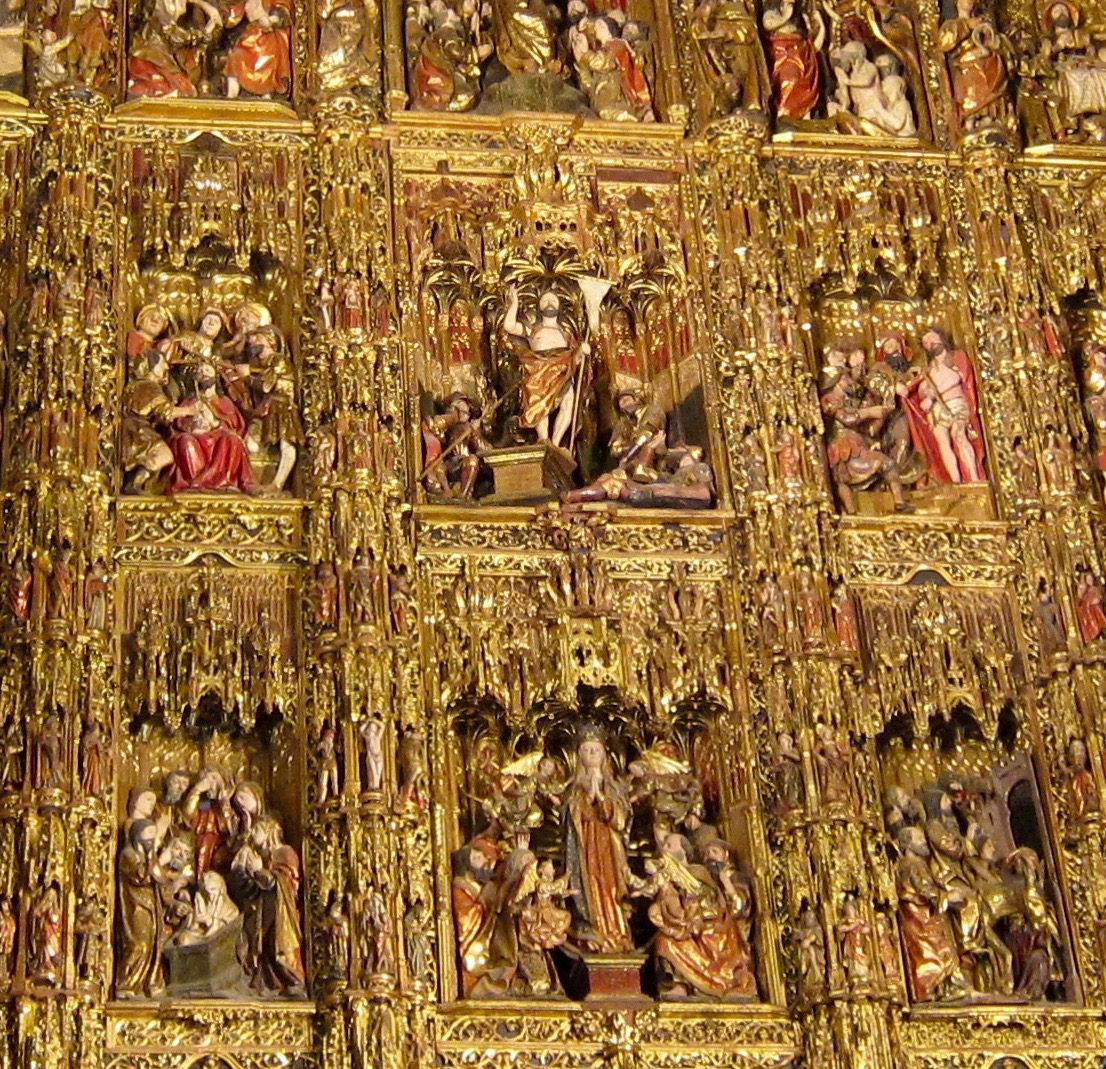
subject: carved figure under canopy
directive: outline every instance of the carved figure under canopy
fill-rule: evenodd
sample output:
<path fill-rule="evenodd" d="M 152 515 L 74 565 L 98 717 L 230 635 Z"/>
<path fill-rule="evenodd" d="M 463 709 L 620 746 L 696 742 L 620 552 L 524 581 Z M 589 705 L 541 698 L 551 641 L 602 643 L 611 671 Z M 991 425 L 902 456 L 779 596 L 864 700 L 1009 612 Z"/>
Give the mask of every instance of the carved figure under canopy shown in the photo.
<path fill-rule="evenodd" d="M 287 0 L 246 0 L 230 5 L 227 23 L 230 28 L 240 27 L 238 34 L 229 48 L 224 63 L 225 95 L 233 100 L 243 91 L 258 97 L 287 96 L 291 86 L 291 10 Z"/>
<path fill-rule="evenodd" d="M 1084 405 L 1092 430 L 1095 449 L 1095 463 L 1100 470 L 1106 471 L 1106 345 L 1096 341 L 1087 341 L 1083 347 L 1083 393 Z"/>
<path fill-rule="evenodd" d="M 822 78 L 819 55 L 825 40 L 825 26 L 816 10 L 811 16 L 813 31 L 803 14 L 796 8 L 795 0 L 774 0 L 764 8 L 761 21 L 767 39 L 774 108 L 778 119 L 799 120 L 811 118 L 821 102 Z"/>
<path fill-rule="evenodd" d="M 283 493 L 304 439 L 296 403 L 293 371 L 268 309 L 255 302 L 243 302 L 235 309 L 233 327 L 222 309 L 212 306 L 202 313 L 194 330 L 170 332 L 171 319 L 159 305 L 142 308 L 126 341 L 129 360 L 128 381 L 124 392 L 123 461 L 129 493 L 146 493 L 168 490 L 237 490 L 249 493 Z"/>
<path fill-rule="evenodd" d="M 502 329 L 522 371 L 520 426 L 537 430 L 538 441 L 548 441 L 555 445 L 565 444 L 576 413 L 577 386 L 575 381 L 578 364 L 586 358 L 592 349 L 587 341 L 577 342 L 562 324 L 560 299 L 551 290 L 542 295 L 538 302 L 538 321 L 526 324 L 519 317 L 518 289 L 511 289 Z"/>
<path fill-rule="evenodd" d="M 489 35 L 477 0 L 419 0 L 408 5 L 405 22 L 406 43 L 413 102 L 417 109 L 463 111 L 476 105 L 481 89 L 481 65 L 494 51 L 494 44 Z"/>
<path fill-rule="evenodd" d="M 873 357 L 859 341 L 835 342 L 826 348 L 819 384 L 821 405 L 829 434 L 827 457 L 844 511 L 851 513 L 860 508 L 860 492 L 888 489 L 896 511 L 912 511 L 917 507 L 933 508 L 933 488 L 986 482 L 982 424 L 980 419 L 974 368 L 966 352 L 953 348 L 943 328 L 929 327 L 920 336 L 925 360 L 915 361 L 902 334 L 894 330 L 879 337 Z"/>
<path fill-rule="evenodd" d="M 189 97 L 222 95 L 233 100 L 244 93 L 261 98 L 288 97 L 291 87 L 291 5 L 285 0 L 236 0 L 228 3 L 205 0 L 150 0 L 133 27 L 127 61 L 127 89 L 131 97 Z"/>
<path fill-rule="evenodd" d="M 208 770 L 193 781 L 189 773 L 175 771 L 168 774 L 162 801 L 148 786 L 132 789 L 117 866 L 118 899 L 115 991 L 119 998 L 154 998 L 182 989 L 218 997 L 246 997 L 250 992 L 297 997 L 304 993 L 305 980 L 300 893 L 301 868 L 297 852 L 284 842 L 280 823 L 266 811 L 260 788 L 246 780 L 232 786 L 220 772 Z"/>
<path fill-rule="evenodd" d="M 1046 109 L 1050 112 L 1057 135 L 1100 142 L 1106 135 L 1106 41 L 1099 31 L 1093 34 L 1083 23 L 1081 9 L 1071 0 L 1054 0 L 1045 3 L 1040 16 L 1042 30 L 1037 57 L 1040 68 L 1033 72 L 1048 86 Z"/>
<path fill-rule="evenodd" d="M 621 25 L 612 18 L 604 15 L 585 16 L 575 25 L 573 61 L 580 86 L 586 94 L 590 107 L 600 119 L 611 121 L 654 121 L 654 116 L 651 89 L 643 69 L 642 57 L 634 47 L 648 31 L 641 23 L 624 20 Z"/>
<path fill-rule="evenodd" d="M 693 14 L 689 30 L 696 47 L 695 54 L 699 91 L 702 101 L 699 108 L 701 122 L 724 117 L 739 109 L 765 111 L 769 94 L 768 77 L 755 11 L 746 0 L 701 0 Z"/>
<path fill-rule="evenodd" d="M 367 56 L 366 40 L 367 34 L 365 9 L 358 3 L 340 3 L 321 19 L 317 70 L 320 84 L 324 91 L 335 92 L 352 89 L 373 87 L 377 79 Z"/>
<path fill-rule="evenodd" d="M 1040 856 L 1029 846 L 1008 845 L 1000 849 L 999 838 L 1012 845 L 1009 815 L 1001 811 L 1005 799 L 984 776 L 961 780 L 946 773 L 937 782 L 924 784 L 912 798 L 897 788 L 889 792 L 888 829 L 897 854 L 896 881 L 909 987 L 915 1000 L 944 1002 L 978 998 L 1013 997 L 1038 1001 L 1057 997 L 1057 984 L 1062 981 L 1060 928 Z M 1021 814 L 1021 822 L 1038 818 Z"/>
<path fill-rule="evenodd" d="M 668 837 L 658 860 L 646 863 L 646 872 L 654 889 L 647 916 L 657 928 L 656 953 L 672 973 L 665 992 L 670 995 L 685 995 L 692 991 L 718 998 L 752 998 L 757 994 L 748 947 L 739 928 L 739 920 L 708 867 L 691 862 L 681 836 L 673 834 Z"/>
<path fill-rule="evenodd" d="M 601 738 L 594 736 L 584 738 L 577 747 L 575 771 L 567 792 L 566 865 L 572 888 L 577 894 L 574 904 L 584 928 L 582 938 L 593 949 L 608 953 L 629 950 L 632 946 L 625 905 L 629 890 L 629 871 L 623 837 L 630 815 L 626 785 L 615 775 Z"/>
<path fill-rule="evenodd" d="M 852 40 L 832 52 L 831 57 L 835 80 L 835 96 L 827 104 L 827 114 L 836 118 L 849 130 L 855 126 L 857 132 L 892 137 L 913 137 L 918 133 L 914 110 L 907 95 L 907 83 L 900 73 L 901 68 L 890 53 L 882 53 L 873 62 L 863 41 Z"/>
<path fill-rule="evenodd" d="M 270 816 L 261 816 L 238 848 L 231 866 L 230 880 L 242 904 L 243 925 L 239 956 L 252 989 L 259 992 L 276 992 L 293 995 L 304 994 L 305 976 L 302 943 L 302 924 L 299 902 L 301 875 L 299 857 L 283 840 L 283 833 L 279 823 Z"/>
<path fill-rule="evenodd" d="M 579 997 L 580 972 L 616 967 L 626 972 L 613 982 L 628 993 L 641 990 L 641 967 L 649 958 L 649 982 L 662 998 L 744 1000 L 757 998 L 752 946 L 753 896 L 751 881 L 740 871 L 731 848 L 706 816 L 703 781 L 668 741 L 659 741 L 626 763 L 613 736 L 600 721 L 585 720 L 558 730 L 555 750 L 532 749 L 501 765 L 481 731 L 465 745 L 472 761 L 466 780 L 476 806 L 468 806 L 469 841 L 453 855 L 452 901 L 463 996 L 474 998 L 526 995 Z"/>
<path fill-rule="evenodd" d="M 993 18 L 982 10 L 979 0 L 956 0 L 956 16 L 942 23 L 938 34 L 938 47 L 946 56 L 952 84 L 952 93 L 963 131 L 968 133 L 985 128 L 1006 129 L 1010 123 L 1011 115 L 1008 62 L 1012 55 L 1010 43 L 999 31 Z"/>

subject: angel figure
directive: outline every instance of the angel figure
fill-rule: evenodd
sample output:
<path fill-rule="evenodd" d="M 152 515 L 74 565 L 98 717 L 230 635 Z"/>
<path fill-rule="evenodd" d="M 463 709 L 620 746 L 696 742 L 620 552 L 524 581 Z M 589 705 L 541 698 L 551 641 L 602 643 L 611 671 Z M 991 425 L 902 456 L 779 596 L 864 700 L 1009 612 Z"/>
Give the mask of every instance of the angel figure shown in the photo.
<path fill-rule="evenodd" d="M 685 823 L 689 816 L 700 809 L 702 801 L 701 789 L 688 764 L 667 752 L 660 745 L 654 745 L 628 766 L 632 781 L 631 801 L 648 799 L 654 827 L 672 828 Z"/>
<path fill-rule="evenodd" d="M 556 877 L 553 862 L 547 859 L 536 864 L 532 891 L 519 913 L 518 930 L 520 949 L 520 960 L 529 978 L 531 989 L 535 994 L 549 993 L 559 988 L 558 975 L 551 959 L 551 952 L 565 943 L 572 921 L 572 913 L 562 905 L 564 900 L 572 894 L 567 875 Z M 544 973 L 526 959 L 539 956 L 544 965 Z"/>
<path fill-rule="evenodd" d="M 537 775 L 544 756 L 540 751 L 534 751 L 516 759 L 500 769 L 498 781 L 493 785 L 492 797 L 482 800 L 483 809 L 494 827 L 505 837 L 513 839 L 518 848 L 528 848 L 531 831 L 541 826 L 543 819 L 542 809 L 536 802 L 538 784 Z"/>

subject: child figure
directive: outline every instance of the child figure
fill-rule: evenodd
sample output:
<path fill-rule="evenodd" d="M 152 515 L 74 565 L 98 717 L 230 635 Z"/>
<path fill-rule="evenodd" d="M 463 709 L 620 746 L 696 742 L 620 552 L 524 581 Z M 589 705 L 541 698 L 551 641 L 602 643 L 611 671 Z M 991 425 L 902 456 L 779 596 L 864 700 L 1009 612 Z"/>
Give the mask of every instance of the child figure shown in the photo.
<path fill-rule="evenodd" d="M 568 876 L 556 877 L 553 862 L 545 859 L 538 864 L 534 889 L 519 914 L 518 927 L 520 950 L 520 963 L 534 994 L 552 994 L 560 990 L 559 978 L 550 953 L 565 942 L 572 923 L 572 914 L 561 904 L 570 893 Z"/>

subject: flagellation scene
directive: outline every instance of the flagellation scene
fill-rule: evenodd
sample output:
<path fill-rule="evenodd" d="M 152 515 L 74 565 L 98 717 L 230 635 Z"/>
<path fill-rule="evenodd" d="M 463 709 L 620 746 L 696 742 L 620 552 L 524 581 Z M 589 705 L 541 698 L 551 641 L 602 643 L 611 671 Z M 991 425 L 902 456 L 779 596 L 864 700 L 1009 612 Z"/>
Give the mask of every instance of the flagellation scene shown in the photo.
<path fill-rule="evenodd" d="M 0 1069 L 1103 1069 L 1106 1024 L 1106 5 L 1088 0 L 0 0 L 0 1019 Z"/>

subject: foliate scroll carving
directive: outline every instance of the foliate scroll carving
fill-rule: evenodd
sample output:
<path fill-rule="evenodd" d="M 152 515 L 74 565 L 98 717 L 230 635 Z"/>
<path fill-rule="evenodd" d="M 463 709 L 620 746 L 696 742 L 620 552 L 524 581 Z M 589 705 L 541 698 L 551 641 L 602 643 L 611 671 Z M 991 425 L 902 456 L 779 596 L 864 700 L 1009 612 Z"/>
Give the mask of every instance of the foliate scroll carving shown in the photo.
<path fill-rule="evenodd" d="M 118 504 L 119 539 L 121 544 L 117 552 L 121 560 L 164 559 L 180 562 L 190 561 L 206 550 L 216 551 L 237 561 L 288 560 L 298 559 L 304 543 L 302 505 L 295 503 L 252 501 L 247 508 L 228 508 L 225 501 L 207 500 L 186 504 L 182 501 L 125 499 Z"/>
<path fill-rule="evenodd" d="M 907 582 L 920 570 L 934 570 L 958 585 L 999 586 L 1010 577 L 1013 566 L 1008 540 L 1003 532 L 984 525 L 935 527 L 915 523 L 883 525 L 848 523 L 839 528 L 840 554 L 848 575 L 852 582 L 891 585 Z"/>
<path fill-rule="evenodd" d="M 177 1045 L 191 1051 L 207 1049 L 222 1043 L 227 1035 L 240 1035 L 246 1050 L 283 1052 L 310 1051 L 313 1044 L 312 1010 L 306 1006 L 302 1010 L 225 1007 L 191 1007 L 185 1010 L 167 1009 L 155 1016 L 140 1009 L 117 1009 L 107 1016 L 107 1048 L 109 1052 L 137 1054 L 151 1045 L 170 1047 Z"/>

